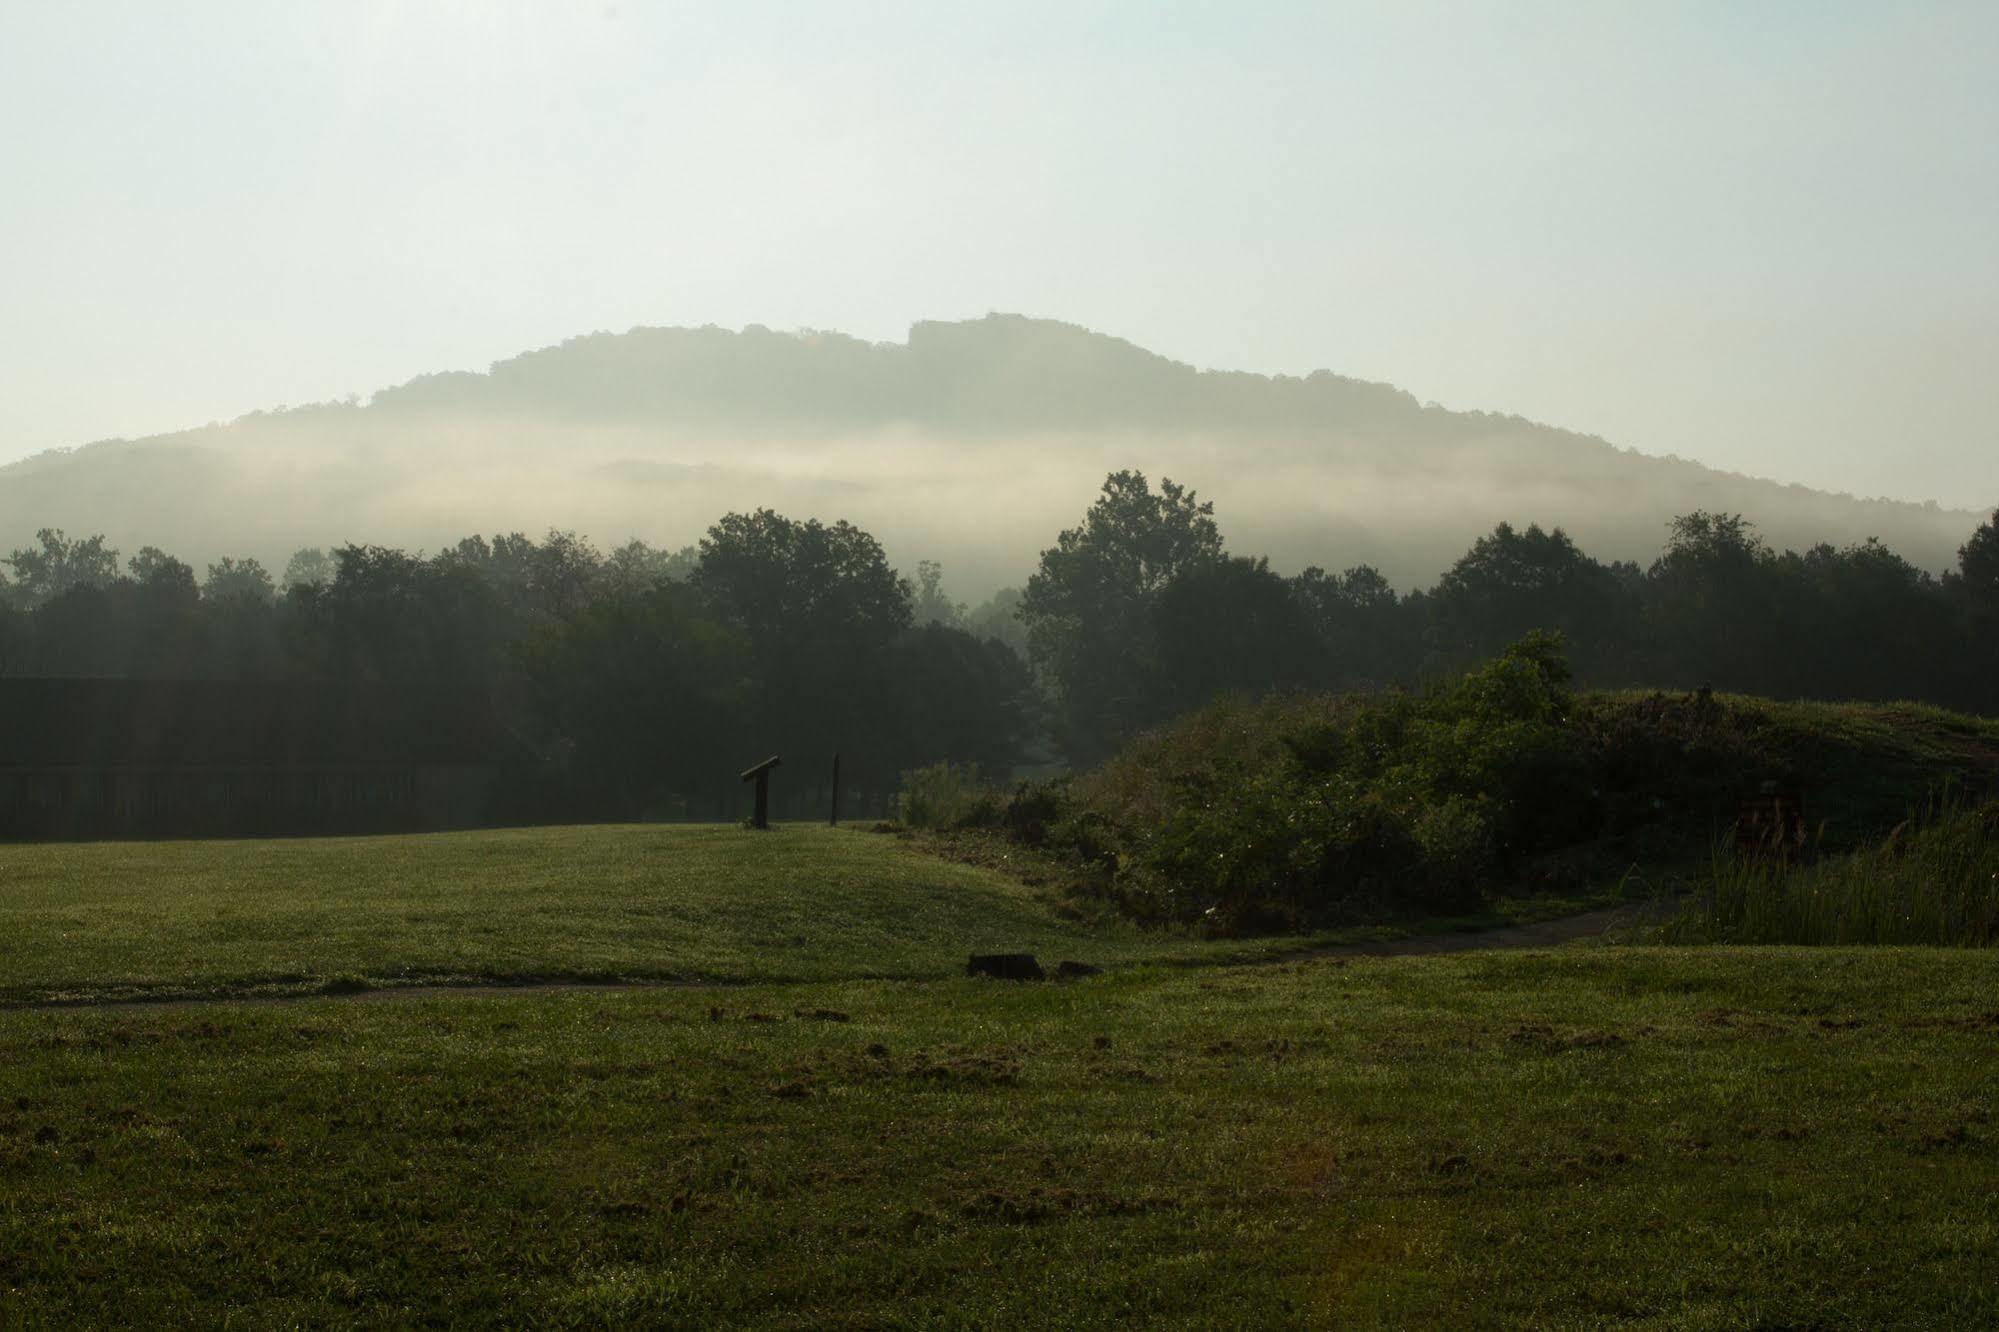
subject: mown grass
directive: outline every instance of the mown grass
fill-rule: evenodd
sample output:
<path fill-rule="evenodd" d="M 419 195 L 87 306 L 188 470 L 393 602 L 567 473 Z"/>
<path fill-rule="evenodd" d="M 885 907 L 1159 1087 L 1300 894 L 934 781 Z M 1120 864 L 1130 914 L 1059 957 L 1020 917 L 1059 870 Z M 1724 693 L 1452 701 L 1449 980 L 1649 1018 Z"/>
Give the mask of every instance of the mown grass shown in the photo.
<path fill-rule="evenodd" d="M 759 833 L 731 826 L 625 825 L 362 838 L 0 846 L 0 1001 L 307 988 L 331 982 L 386 984 L 468 980 L 636 979 L 734 981 L 945 975 L 961 969 L 970 948 L 1007 947 L 1061 953 L 1079 947 L 1107 960 L 1154 955 L 1173 944 L 1118 925 L 1087 927 L 1006 875 L 924 856 L 890 838 L 801 824 Z"/>
<path fill-rule="evenodd" d="M 1409 930 L 1491 926 L 1583 909 L 1594 899 L 1549 895 L 1502 902 L 1458 918 L 1228 944 L 1087 915 L 1052 885 L 1033 886 L 1008 868 L 1006 848 L 984 850 L 985 865 L 948 860 L 891 836 L 793 823 L 762 833 L 724 825 L 612 825 L 386 837 L 193 842 L 0 845 L 0 1005 L 453 983 L 616 980 L 726 982 L 942 977 L 961 973 L 971 951 L 1023 951 L 1103 965 L 1258 957 L 1306 946 Z"/>
<path fill-rule="evenodd" d="M 1711 871 L 1681 910 L 1658 928 L 1658 936 L 1671 942 L 1832 944 L 1916 944 L 1971 947 L 1999 944 L 1999 802 L 1975 808 L 1945 801 L 1894 829 L 1887 837 L 1861 849 L 1801 864 L 1718 852 Z"/>
<path fill-rule="evenodd" d="M 950 980 L 478 998 L 435 992 L 413 998 L 0 1013 L 0 1324 L 281 1326 L 469 1322 L 548 1325 L 986 1326 L 1972 1327 L 1999 1321 L 1999 1124 L 1992 1118 L 1999 956 L 1989 952 L 1601 949 L 1131 972 L 1058 987 Z"/>

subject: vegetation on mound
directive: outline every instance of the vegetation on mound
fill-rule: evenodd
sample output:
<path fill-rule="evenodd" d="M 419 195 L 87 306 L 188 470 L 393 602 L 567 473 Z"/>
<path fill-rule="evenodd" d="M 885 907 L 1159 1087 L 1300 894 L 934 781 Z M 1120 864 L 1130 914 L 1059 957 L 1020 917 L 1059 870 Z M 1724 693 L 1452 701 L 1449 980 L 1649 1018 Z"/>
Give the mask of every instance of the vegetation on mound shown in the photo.
<path fill-rule="evenodd" d="M 1575 693 L 1557 639 L 1535 633 L 1469 673 L 1419 692 L 1279 695 L 1221 700 L 1140 737 L 1108 762 L 1074 778 L 1020 788 L 1010 798 L 978 787 L 961 768 L 912 773 L 900 806 L 909 822 L 936 828 L 989 827 L 1069 857 L 1082 876 L 1140 920 L 1196 923 L 1217 935 L 1304 929 L 1345 921 L 1460 911 L 1493 894 L 1571 892 L 1630 878 L 1659 886 L 1696 877 L 1701 860 L 1734 823 L 1740 801 L 1772 784 L 1800 793 L 1818 845 L 1835 853 L 1859 848 L 1952 784 L 1985 782 L 1999 765 L 1999 724 L 1925 706 L 1779 702 L 1719 694 Z"/>

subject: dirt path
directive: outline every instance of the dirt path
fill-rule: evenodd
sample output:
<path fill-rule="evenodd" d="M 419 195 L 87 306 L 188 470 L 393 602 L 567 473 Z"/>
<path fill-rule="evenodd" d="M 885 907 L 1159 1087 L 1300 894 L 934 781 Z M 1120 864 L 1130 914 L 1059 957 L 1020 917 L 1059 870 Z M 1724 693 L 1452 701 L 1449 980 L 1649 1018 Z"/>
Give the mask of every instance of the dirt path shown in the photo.
<path fill-rule="evenodd" d="M 172 1010 L 227 1004 L 268 1005 L 319 999 L 374 1003 L 407 1001 L 435 997 L 513 997 L 562 994 L 585 995 L 651 990 L 732 990 L 751 985 L 780 986 L 797 982 L 696 980 L 556 981 L 514 983 L 444 981 L 348 989 L 308 989 L 270 993 L 241 993 L 93 996 L 0 1002 L 0 1012 L 76 1009 L 107 1010 Z M 1268 962 L 1292 962 L 1324 957 L 1415 956 L 1482 950 L 1543 948 L 1596 937 L 1639 920 L 1647 904 L 1630 904 L 1531 924 L 1388 939 L 1359 944 L 1335 945 L 1274 955 Z"/>

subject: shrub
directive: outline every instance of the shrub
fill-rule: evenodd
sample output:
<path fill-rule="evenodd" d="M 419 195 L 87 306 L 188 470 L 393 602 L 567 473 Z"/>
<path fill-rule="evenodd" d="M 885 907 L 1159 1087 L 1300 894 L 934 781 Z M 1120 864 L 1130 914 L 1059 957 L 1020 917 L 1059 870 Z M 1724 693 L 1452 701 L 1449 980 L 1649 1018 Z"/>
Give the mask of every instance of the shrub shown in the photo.
<path fill-rule="evenodd" d="M 1550 822 L 1535 804 L 1554 796 L 1559 807 L 1586 776 L 1565 728 L 1573 702 L 1557 641 L 1537 634 L 1469 675 L 1420 696 L 1296 696 L 1222 701 L 1147 737 L 1072 786 L 1072 813 L 1060 831 L 1091 838 L 1086 853 L 1112 866 L 1114 890 L 1130 910 L 1147 918 L 1198 922 L 1216 933 L 1298 928 L 1335 917 L 1398 911 L 1458 911 L 1476 902 L 1493 868 L 1540 846 Z"/>
<path fill-rule="evenodd" d="M 1004 800 L 982 780 L 974 765 L 944 762 L 903 773 L 896 799 L 897 818 L 909 827 L 938 830 L 993 826 L 999 823 Z"/>

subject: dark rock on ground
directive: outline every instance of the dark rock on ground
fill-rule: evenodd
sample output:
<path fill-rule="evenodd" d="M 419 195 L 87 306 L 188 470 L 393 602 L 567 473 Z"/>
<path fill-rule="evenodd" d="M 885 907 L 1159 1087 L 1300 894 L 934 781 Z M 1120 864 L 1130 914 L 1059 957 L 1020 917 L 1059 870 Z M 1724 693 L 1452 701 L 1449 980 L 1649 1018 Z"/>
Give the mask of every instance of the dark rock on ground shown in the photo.
<path fill-rule="evenodd" d="M 1009 980 L 1046 980 L 1046 973 L 1034 955 L 1025 953 L 1004 954 L 975 954 L 970 957 L 967 968 L 967 975 Z"/>

